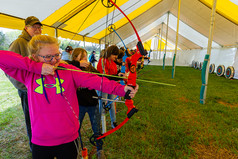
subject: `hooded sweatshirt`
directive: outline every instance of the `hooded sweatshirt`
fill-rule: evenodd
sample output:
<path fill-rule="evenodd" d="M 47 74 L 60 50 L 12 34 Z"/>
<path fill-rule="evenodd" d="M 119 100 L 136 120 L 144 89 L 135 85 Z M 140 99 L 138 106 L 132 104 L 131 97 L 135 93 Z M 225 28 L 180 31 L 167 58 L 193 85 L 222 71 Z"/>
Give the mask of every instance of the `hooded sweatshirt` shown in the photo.
<path fill-rule="evenodd" d="M 44 76 L 41 75 L 42 63 L 36 62 L 28 58 L 12 52 L 6 51 L 0 51 L 0 68 L 12 77 L 26 85 L 28 92 L 28 99 L 32 130 L 32 143 L 43 146 L 54 146 L 66 143 L 71 142 L 78 137 L 79 122 L 78 120 L 79 108 L 76 93 L 77 87 L 85 87 L 92 89 L 101 90 L 106 93 L 124 96 L 125 94 L 123 86 L 114 81 L 111 81 L 104 77 L 102 87 L 101 82 L 102 78 L 96 75 L 87 73 L 63 70 L 57 70 L 54 76 L 50 75 Z M 61 64 L 58 66 L 70 69 L 79 70 L 79 69 L 71 65 L 65 64 Z"/>

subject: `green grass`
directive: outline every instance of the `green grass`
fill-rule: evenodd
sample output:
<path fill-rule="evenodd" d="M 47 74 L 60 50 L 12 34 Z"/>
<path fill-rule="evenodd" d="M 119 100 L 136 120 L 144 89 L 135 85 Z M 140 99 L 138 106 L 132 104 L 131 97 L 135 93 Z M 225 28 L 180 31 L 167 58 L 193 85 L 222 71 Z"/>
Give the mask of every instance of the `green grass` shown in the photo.
<path fill-rule="evenodd" d="M 20 99 L 17 93 L 17 91 L 14 87 L 9 81 L 1 70 L 0 71 L 0 158 L 3 159 L 11 159 L 15 158 L 22 159 L 26 159 L 31 158 L 31 154 L 29 150 L 28 144 L 28 140 L 26 134 L 25 125 L 22 108 L 21 109 Z"/>
<path fill-rule="evenodd" d="M 139 90 L 136 96 L 133 100 L 135 105 L 139 110 L 122 128 L 107 137 L 104 141 L 103 148 L 108 159 L 154 159 L 187 158 L 238 158 L 238 100 L 237 96 L 238 92 L 238 80 L 228 80 L 223 77 L 219 77 L 214 74 L 210 74 L 208 86 L 206 104 L 203 105 L 199 103 L 201 83 L 201 72 L 192 68 L 186 67 L 176 67 L 175 79 L 171 79 L 172 67 L 166 67 L 164 71 L 161 66 L 147 66 L 139 73 L 145 73 L 138 78 L 159 82 L 175 84 L 177 87 L 172 87 L 147 83 L 137 82 L 140 86 Z M 1 84 L 1 103 L 0 108 L 1 112 L 0 121 L 1 125 L 0 140 L 0 158 L 19 158 L 20 155 L 26 158 L 30 156 L 28 146 L 22 110 L 21 111 L 20 101 L 14 101 L 18 96 L 16 91 L 7 80 L 1 81 L 5 77 L 0 73 Z M 91 134 L 90 127 L 88 123 L 88 118 L 84 123 L 82 132 L 83 140 L 90 152 L 93 148 L 89 143 L 88 138 Z M 117 104 L 117 118 L 119 123 L 124 120 L 127 109 L 125 105 L 121 104 Z M 94 154 L 92 158 L 96 158 Z M 7 103 L 3 102 L 10 101 Z"/>

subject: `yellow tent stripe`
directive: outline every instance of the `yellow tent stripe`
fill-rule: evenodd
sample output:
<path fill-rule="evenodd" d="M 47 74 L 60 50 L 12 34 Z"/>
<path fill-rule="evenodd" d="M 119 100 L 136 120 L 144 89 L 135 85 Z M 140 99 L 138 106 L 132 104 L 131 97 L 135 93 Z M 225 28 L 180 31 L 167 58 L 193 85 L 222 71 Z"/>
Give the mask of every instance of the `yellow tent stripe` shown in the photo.
<path fill-rule="evenodd" d="M 127 15 L 130 20 L 132 20 L 146 11 L 150 8 L 159 3 L 162 0 L 151 0 L 149 1 L 145 4 L 135 10 L 131 13 Z M 114 23 L 114 25 L 117 27 L 115 28 L 119 28 L 129 22 L 128 21 L 125 17 L 120 20 Z M 105 29 L 103 30 L 102 31 L 95 35 L 94 34 L 94 38 L 99 39 L 100 39 L 105 36 Z M 109 32 L 108 33 L 109 35 Z"/>
<path fill-rule="evenodd" d="M 218 0 L 217 3 L 216 12 L 217 12 L 226 18 L 238 25 L 238 5 L 236 5 L 229 0 Z M 199 0 L 206 5 L 211 8 L 213 3 L 213 0 Z"/>

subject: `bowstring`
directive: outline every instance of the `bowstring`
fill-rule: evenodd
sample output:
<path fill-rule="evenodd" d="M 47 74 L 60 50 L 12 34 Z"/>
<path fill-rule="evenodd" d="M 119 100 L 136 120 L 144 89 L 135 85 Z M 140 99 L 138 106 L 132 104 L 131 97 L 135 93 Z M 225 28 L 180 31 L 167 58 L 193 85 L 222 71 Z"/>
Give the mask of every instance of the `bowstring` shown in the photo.
<path fill-rule="evenodd" d="M 103 87 L 103 75 L 106 74 L 105 67 L 106 62 L 107 60 L 106 61 L 107 54 L 107 50 L 106 46 L 107 42 L 106 37 L 107 37 L 107 33 L 108 19 L 109 10 L 107 7 L 106 12 L 106 16 L 107 14 L 106 18 L 105 33 L 105 51 L 103 56 L 101 62 L 103 73 L 101 83 L 101 91 L 100 91 L 101 93 L 99 97 L 99 101 L 101 106 L 102 107 L 98 109 L 100 109 L 100 115 L 101 117 L 99 118 L 102 118 L 103 111 L 105 111 L 103 107 L 103 102 L 101 98 L 102 98 L 102 95 L 103 91 L 102 93 Z M 110 41 L 110 36 L 108 37 L 109 39 Z M 109 46 L 109 43 L 108 44 Z M 103 128 L 103 125 L 102 126 Z"/>
<path fill-rule="evenodd" d="M 79 116 L 77 116 L 71 104 L 68 99 L 64 93 L 63 91 L 62 94 L 62 95 L 66 101 L 74 115 L 74 116 L 77 120 L 77 121 L 81 122 L 79 120 Z M 77 139 L 79 144 L 80 142 L 81 146 L 82 151 L 83 149 L 84 148 L 82 139 L 81 132 L 79 132 L 79 137 Z M 86 135 L 86 136 L 89 140 L 90 138 L 88 135 L 88 134 L 82 126 L 82 124 L 80 124 L 80 130 L 83 130 Z M 75 146 L 78 153 L 78 157 L 80 153 L 79 152 L 79 148 L 76 142 L 74 141 Z M 54 79 L 56 80 L 56 78 L 54 75 Z M 59 78 L 58 80 L 60 80 Z"/>
<path fill-rule="evenodd" d="M 115 7 L 114 5 L 113 13 L 112 17 L 111 24 L 113 24 L 113 22 L 115 11 Z M 114 43 L 115 38 L 115 34 L 112 34 L 112 40 L 113 38 L 112 43 Z"/>
<path fill-rule="evenodd" d="M 84 24 L 90 15 L 96 7 L 98 3 L 100 0 L 98 0 L 96 4 L 94 6 L 90 12 L 79 27 L 69 42 L 67 46 L 70 45 L 70 44 L 75 37 L 78 32 Z M 75 113 L 75 112 L 72 107 L 66 96 L 65 96 L 63 92 L 62 93 L 62 94 L 65 99 L 70 107 L 70 108 L 72 111 L 77 120 L 80 122 L 79 119 Z M 82 150 L 83 150 L 83 144 L 81 136 L 81 132 L 79 132 L 79 136 L 80 135 L 78 139 L 79 141 L 80 139 L 80 142 Z M 80 130 L 82 127 L 82 129 L 85 133 L 88 138 L 89 138 L 86 132 L 81 125 L 80 123 Z M 79 148 L 75 142 L 74 141 L 77 150 L 78 152 L 78 157 L 79 155 Z M 81 42 L 82 41 L 80 41 L 77 46 L 79 46 Z"/>
<path fill-rule="evenodd" d="M 106 41 L 107 37 L 106 39 L 107 32 L 108 18 L 109 9 L 107 7 L 106 12 L 106 16 L 107 14 L 106 19 L 105 34 L 105 51 L 101 61 L 103 73 L 102 75 L 101 86 L 101 96 L 98 98 L 101 100 L 100 98 L 102 98 L 103 82 L 103 76 L 105 73 L 105 65 L 107 54 L 107 50 L 106 46 L 107 40 Z"/>

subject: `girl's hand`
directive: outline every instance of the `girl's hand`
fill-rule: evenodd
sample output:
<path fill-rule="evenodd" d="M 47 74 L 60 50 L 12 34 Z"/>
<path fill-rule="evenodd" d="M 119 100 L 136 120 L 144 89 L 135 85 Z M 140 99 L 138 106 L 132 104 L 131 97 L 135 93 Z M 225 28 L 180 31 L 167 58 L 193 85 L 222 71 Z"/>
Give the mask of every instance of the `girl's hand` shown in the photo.
<path fill-rule="evenodd" d="M 45 63 L 43 63 L 42 68 L 41 74 L 44 75 L 50 75 L 48 74 L 53 75 L 54 75 L 54 72 L 56 68 L 53 67 L 55 66 Z"/>
<path fill-rule="evenodd" d="M 122 77 L 126 77 L 125 73 L 120 73 L 122 72 L 118 73 L 118 76 Z"/>
<path fill-rule="evenodd" d="M 130 90 L 131 91 L 129 95 L 131 97 L 129 98 L 134 98 L 134 97 L 137 92 L 139 88 L 139 86 L 137 83 L 135 89 L 134 88 L 129 86 L 125 86 L 124 91 L 126 92 Z"/>

